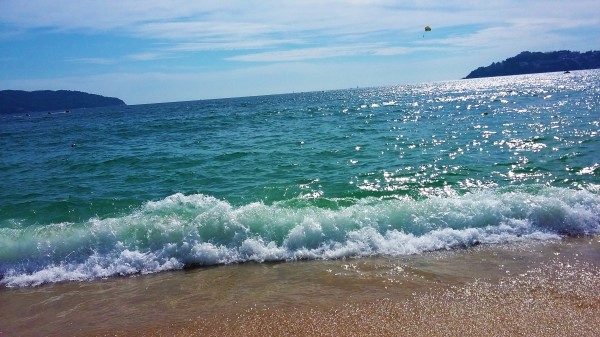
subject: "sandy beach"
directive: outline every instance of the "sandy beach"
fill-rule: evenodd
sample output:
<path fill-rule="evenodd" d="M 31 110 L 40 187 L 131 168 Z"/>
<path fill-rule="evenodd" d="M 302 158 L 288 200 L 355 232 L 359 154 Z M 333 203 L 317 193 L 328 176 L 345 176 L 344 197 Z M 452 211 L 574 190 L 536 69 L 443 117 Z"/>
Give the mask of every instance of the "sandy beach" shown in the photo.
<path fill-rule="evenodd" d="M 555 242 L 485 246 L 396 258 L 347 259 L 330 261 L 307 261 L 271 264 L 241 264 L 111 279 L 92 282 L 55 284 L 31 288 L 4 289 L 0 291 L 2 325 L 0 335 L 13 336 L 172 336 L 286 336 L 390 336 L 413 335 L 444 336 L 456 335 L 501 336 L 513 335 L 542 336 L 594 336 L 600 334 L 600 237 L 566 238 Z"/>

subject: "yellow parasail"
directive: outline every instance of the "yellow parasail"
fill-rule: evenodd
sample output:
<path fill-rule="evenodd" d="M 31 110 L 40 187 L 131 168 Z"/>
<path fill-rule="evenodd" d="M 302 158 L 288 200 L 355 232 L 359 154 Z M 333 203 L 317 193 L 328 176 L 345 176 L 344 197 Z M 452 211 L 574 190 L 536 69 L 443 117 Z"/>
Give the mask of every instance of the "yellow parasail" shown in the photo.
<path fill-rule="evenodd" d="M 431 31 L 431 27 L 429 26 L 425 26 L 425 31 Z"/>

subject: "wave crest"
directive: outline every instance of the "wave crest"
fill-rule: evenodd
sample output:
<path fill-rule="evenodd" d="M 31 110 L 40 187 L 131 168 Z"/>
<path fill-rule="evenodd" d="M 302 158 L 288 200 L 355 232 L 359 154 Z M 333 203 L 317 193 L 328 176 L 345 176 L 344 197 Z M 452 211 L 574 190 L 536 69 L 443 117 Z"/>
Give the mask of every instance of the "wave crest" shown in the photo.
<path fill-rule="evenodd" d="M 239 206 L 202 194 L 191 195 L 175 194 L 161 200 L 148 202 L 139 209 L 123 217 L 102 219 L 91 219 L 83 223 L 61 223 L 37 227 L 0 229 L 0 283 L 9 286 L 26 286 L 70 280 L 82 280 L 140 273 L 149 273 L 182 268 L 193 265 L 211 265 L 253 261 L 257 262 L 389 255 L 394 256 L 483 244 L 518 241 L 558 239 L 561 235 L 600 234 L 600 196 L 589 191 L 537 186 L 517 188 L 490 189 L 453 197 L 436 196 L 421 200 L 405 198 L 369 198 L 333 203 L 348 205 L 343 207 L 327 208 L 297 203 L 292 207 L 283 202 L 270 205 L 255 203 Z"/>

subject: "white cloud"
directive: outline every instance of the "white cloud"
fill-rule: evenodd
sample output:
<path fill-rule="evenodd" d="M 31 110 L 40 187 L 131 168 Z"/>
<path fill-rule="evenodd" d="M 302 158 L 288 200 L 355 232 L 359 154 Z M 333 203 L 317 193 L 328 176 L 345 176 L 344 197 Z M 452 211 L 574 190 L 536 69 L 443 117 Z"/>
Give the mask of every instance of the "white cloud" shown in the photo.
<path fill-rule="evenodd" d="M 169 55 L 165 53 L 157 52 L 143 52 L 145 53 L 130 54 L 125 57 L 132 60 L 143 61 L 159 60 L 162 59 L 169 58 Z"/>
<path fill-rule="evenodd" d="M 464 13 L 477 13 L 481 21 L 488 21 L 492 18 L 505 19 L 516 16 L 523 17 L 561 17 L 575 19 L 579 17 L 597 17 L 598 2 L 594 0 L 582 0 L 567 2 L 560 0 L 491 0 L 484 2 L 477 0 L 458 0 L 441 2 L 432 0 L 410 1 L 400 1 L 331 0 L 327 1 L 315 0 L 295 1 L 261 0 L 216 1 L 210 0 L 183 1 L 171 0 L 82 0 L 78 1 L 64 0 L 3 0 L 1 4 L 0 20 L 24 27 L 60 27 L 64 29 L 110 29 L 154 22 L 196 21 L 201 22 L 250 22 L 267 24 L 274 23 L 289 28 L 303 22 L 318 25 L 314 28 L 333 27 L 341 27 L 359 22 L 370 22 L 376 26 L 382 19 L 386 25 L 392 18 L 397 22 L 411 22 L 430 18 L 436 21 L 438 16 L 448 15 L 447 20 L 454 16 L 457 22 L 464 19 Z M 407 16 L 411 13 L 419 13 L 418 17 Z M 310 27 L 302 24 L 302 29 Z"/>
<path fill-rule="evenodd" d="M 207 39 L 211 40 L 236 39 L 234 40 L 255 36 L 260 36 L 272 32 L 273 28 L 262 23 L 248 22 L 198 21 L 178 21 L 176 22 L 159 22 L 143 24 L 134 30 L 137 34 L 154 39 L 183 40 L 202 40 Z"/>
<path fill-rule="evenodd" d="M 30 0 L 26 1 L 12 0 L 5 0 L 0 3 L 0 21 L 24 28 L 49 28 L 61 31 L 77 30 L 96 31 L 102 31 L 122 29 L 128 29 L 146 22 L 166 21 L 193 16 L 197 16 L 220 9 L 226 5 L 216 2 L 208 1 L 130 0 L 81 0 L 77 1 L 65 0 Z"/>
<path fill-rule="evenodd" d="M 372 54 L 375 47 L 375 45 L 354 45 L 350 46 L 334 46 L 296 49 L 275 51 L 241 55 L 228 58 L 228 60 L 239 61 L 262 62 L 287 62 L 317 59 L 352 56 L 367 54 Z"/>
<path fill-rule="evenodd" d="M 298 45 L 303 43 L 299 41 L 290 39 L 273 39 L 257 40 L 254 39 L 237 42 L 185 42 L 172 45 L 163 48 L 163 50 L 171 52 L 177 52 L 181 51 L 190 52 L 217 50 L 248 50 L 266 48 L 270 48 L 283 45 Z"/>
<path fill-rule="evenodd" d="M 442 50 L 445 48 L 435 47 L 384 47 L 376 49 L 373 53 L 374 55 L 383 56 L 405 55 L 406 54 L 418 52 L 425 52 L 437 50 L 438 51 Z"/>
<path fill-rule="evenodd" d="M 411 53 L 438 50 L 442 50 L 445 48 L 435 47 L 402 47 L 386 46 L 382 44 L 366 44 L 362 45 L 357 45 L 335 46 L 308 48 L 303 48 L 246 54 L 228 58 L 228 60 L 236 61 L 255 62 L 290 62 L 333 58 L 359 56 L 369 55 L 386 56 L 402 55 Z"/>
<path fill-rule="evenodd" d="M 71 62 L 87 64 L 106 65 L 113 64 L 117 62 L 118 61 L 114 59 L 95 57 L 91 58 L 75 58 L 70 60 Z"/>
<path fill-rule="evenodd" d="M 598 27 L 600 6 L 596 0 L 584 0 L 565 2 L 561 0 L 533 1 L 463 1 L 453 0 L 442 2 L 430 0 L 400 2 L 388 0 L 368 1 L 316 0 L 294 1 L 257 0 L 217 1 L 133 0 L 76 1 L 66 0 L 33 0 L 25 1 L 5 0 L 0 3 L 0 22 L 11 27 L 0 35 L 7 36 L 15 32 L 41 28 L 53 31 L 69 32 L 73 31 L 94 34 L 109 32 L 163 43 L 162 47 L 151 45 L 151 50 L 141 51 L 140 54 L 163 52 L 168 49 L 172 52 L 211 50 L 233 50 L 280 47 L 283 53 L 293 57 L 294 51 L 285 52 L 289 45 L 331 48 L 336 45 L 354 43 L 360 44 L 387 42 L 388 53 L 395 53 L 408 46 L 395 43 L 416 38 L 422 27 L 427 24 L 439 31 L 466 25 L 478 25 L 481 31 L 467 38 L 455 37 L 456 42 L 465 43 L 479 35 L 483 38 L 506 38 L 508 34 L 499 27 L 512 23 L 510 31 L 519 33 L 518 24 L 525 30 L 529 27 L 542 34 L 559 29 L 575 28 L 584 25 Z M 263 54 L 241 56 L 236 59 L 267 58 L 278 51 L 270 50 Z M 521 34 L 519 38 L 534 40 L 535 33 L 528 36 Z M 329 53 L 323 52 L 324 57 L 331 57 Z"/>

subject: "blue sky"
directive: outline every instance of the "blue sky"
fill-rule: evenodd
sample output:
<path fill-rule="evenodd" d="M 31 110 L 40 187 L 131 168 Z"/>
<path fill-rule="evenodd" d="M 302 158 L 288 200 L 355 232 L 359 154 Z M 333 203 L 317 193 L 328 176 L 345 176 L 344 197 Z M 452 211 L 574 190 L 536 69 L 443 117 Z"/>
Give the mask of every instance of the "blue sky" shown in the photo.
<path fill-rule="evenodd" d="M 92 1 L 80 0 L 0 0 L 0 89 L 41 90 L 77 90 L 122 98 L 129 104 L 152 103 L 373 86 L 380 86 L 460 79 L 475 68 L 508 58 L 524 50 L 535 51 L 573 50 L 584 51 L 600 49 L 600 0 L 502 0 L 425 0 L 419 1 L 351 0 L 347 1 L 323 0 L 286 1 L 281 0 L 191 1 L 147 0 Z M 432 26 L 432 32 L 424 32 L 424 25 Z"/>

